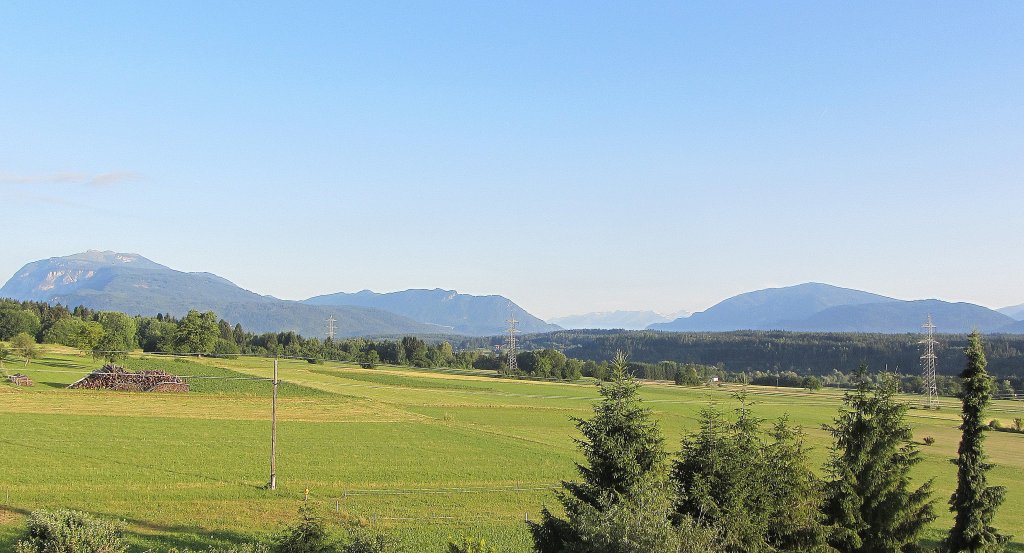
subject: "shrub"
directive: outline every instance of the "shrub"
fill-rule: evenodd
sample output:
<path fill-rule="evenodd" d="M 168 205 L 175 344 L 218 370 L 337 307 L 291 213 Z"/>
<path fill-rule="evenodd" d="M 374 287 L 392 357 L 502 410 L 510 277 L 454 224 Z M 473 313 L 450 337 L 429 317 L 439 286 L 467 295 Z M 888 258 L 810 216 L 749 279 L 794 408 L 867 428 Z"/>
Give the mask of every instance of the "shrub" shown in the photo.
<path fill-rule="evenodd" d="M 392 536 L 386 534 L 358 528 L 349 532 L 349 537 L 350 541 L 340 550 L 344 553 L 402 553 L 404 549 L 399 541 Z"/>
<path fill-rule="evenodd" d="M 931 436 L 927 436 L 923 438 L 923 444 L 927 446 L 932 446 L 935 442 L 935 438 Z"/>
<path fill-rule="evenodd" d="M 308 505 L 303 505 L 299 510 L 300 519 L 296 524 L 288 526 L 279 533 L 275 541 L 273 549 L 274 553 L 328 553 L 333 550 L 323 520 L 317 516 L 314 509 Z"/>
<path fill-rule="evenodd" d="M 180 549 L 172 548 L 165 553 L 270 553 L 270 549 L 267 545 L 261 544 L 253 543 L 223 547 L 211 547 L 208 549 L 194 552 L 188 549 Z"/>
<path fill-rule="evenodd" d="M 1024 420 L 1021 418 L 1014 418 L 1013 421 L 1013 427 L 1016 432 L 1024 432 Z"/>
<path fill-rule="evenodd" d="M 992 419 L 989 423 L 988 427 L 994 430 L 1002 430 L 1003 427 L 1001 422 L 997 419 Z"/>
<path fill-rule="evenodd" d="M 458 542 L 449 539 L 448 550 L 449 553 L 497 553 L 497 549 L 487 544 L 486 540 L 482 539 L 476 539 L 465 536 Z"/>
<path fill-rule="evenodd" d="M 16 553 L 127 553 L 128 545 L 123 538 L 125 523 L 103 520 L 82 512 L 67 510 L 48 511 L 40 510 L 31 513 L 27 521 L 27 532 L 17 545 Z"/>

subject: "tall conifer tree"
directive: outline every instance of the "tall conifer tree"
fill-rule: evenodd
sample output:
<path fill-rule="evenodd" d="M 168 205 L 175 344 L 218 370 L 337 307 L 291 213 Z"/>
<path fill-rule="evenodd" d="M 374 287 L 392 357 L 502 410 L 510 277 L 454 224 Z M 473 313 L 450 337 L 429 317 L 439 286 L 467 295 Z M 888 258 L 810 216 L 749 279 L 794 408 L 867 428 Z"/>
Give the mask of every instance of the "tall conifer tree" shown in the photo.
<path fill-rule="evenodd" d="M 911 467 L 920 462 L 919 453 L 911 440 L 911 430 L 904 420 L 907 406 L 894 401 L 894 384 L 890 381 L 877 386 L 870 385 L 864 367 L 858 373 L 859 383 L 857 389 L 844 397 L 844 408 L 831 426 L 824 427 L 833 435 L 834 445 L 828 467 L 832 479 L 827 486 L 826 514 L 835 528 L 830 542 L 843 553 L 896 553 L 921 550 L 918 542 L 924 529 L 935 517 L 931 493 L 931 480 L 911 492 L 909 474 Z"/>
<path fill-rule="evenodd" d="M 962 436 L 956 462 L 958 469 L 958 485 L 950 500 L 950 509 L 955 515 L 955 523 L 948 537 L 947 546 L 951 553 L 987 553 L 1003 551 L 1009 538 L 1000 534 L 991 525 L 995 511 L 1005 498 L 1005 487 L 987 487 L 986 473 L 993 466 L 987 462 L 983 447 L 984 437 L 984 412 L 990 402 L 992 383 L 986 369 L 987 364 L 979 332 L 975 331 L 971 335 L 966 349 L 967 363 L 962 374 L 962 391 L 960 395 L 962 402 Z"/>
<path fill-rule="evenodd" d="M 577 441 L 586 461 L 576 465 L 582 481 L 563 483 L 563 490 L 558 494 L 567 518 L 558 518 L 545 508 L 540 523 L 529 523 L 534 540 L 535 551 L 543 553 L 636 553 L 676 551 L 679 543 L 678 534 L 669 520 L 671 505 L 667 490 L 667 456 L 664 450 L 664 439 L 658 426 L 637 396 L 638 383 L 627 374 L 624 356 L 618 355 L 613 365 L 613 379 L 599 388 L 603 398 L 594 408 L 594 416 L 589 419 L 577 419 L 576 423 L 584 438 Z"/>

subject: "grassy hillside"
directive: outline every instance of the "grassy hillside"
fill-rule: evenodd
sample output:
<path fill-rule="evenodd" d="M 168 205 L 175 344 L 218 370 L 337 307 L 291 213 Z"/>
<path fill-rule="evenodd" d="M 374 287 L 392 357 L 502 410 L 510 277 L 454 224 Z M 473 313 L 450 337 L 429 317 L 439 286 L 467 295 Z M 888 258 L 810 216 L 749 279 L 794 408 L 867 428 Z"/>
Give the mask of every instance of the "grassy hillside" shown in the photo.
<path fill-rule="evenodd" d="M 0 384 L 0 449 L 4 458 L 0 493 L 0 550 L 8 550 L 28 511 L 43 507 L 72 507 L 128 521 L 138 551 L 175 546 L 195 547 L 264 537 L 295 517 L 305 489 L 327 517 L 337 520 L 360 520 L 392 529 L 421 551 L 442 551 L 446 537 L 467 533 L 488 537 L 504 551 L 527 552 L 529 539 L 522 520 L 537 517 L 542 506 L 555 504 L 550 487 L 573 475 L 575 430 L 569 417 L 587 417 L 597 394 L 594 385 L 499 380 L 484 373 L 455 374 L 394 367 L 365 369 L 336 364 L 312 365 L 303 361 L 282 361 L 279 406 L 278 491 L 266 491 L 270 426 L 269 382 L 238 377 L 270 377 L 272 361 L 252 358 L 188 360 L 133 358 L 124 363 L 131 369 L 156 368 L 181 375 L 219 377 L 192 380 L 193 392 L 186 395 L 129 393 L 64 389 L 65 385 L 101 364 L 68 350 L 52 350 L 32 364 L 8 363 L 8 369 L 27 373 L 38 383 L 30 389 Z M 917 440 L 933 435 L 936 445 L 922 448 L 925 460 L 915 471 L 915 479 L 935 478 L 939 517 L 931 537 L 938 539 L 951 520 L 945 506 L 956 475 L 949 461 L 958 446 L 957 409 L 949 400 L 941 411 L 909 411 Z M 826 459 L 828 440 L 820 425 L 832 418 L 839 404 L 837 393 L 754 388 L 756 414 L 769 419 L 787 414 L 808 431 L 817 466 Z M 689 388 L 649 383 L 641 394 L 657 415 L 673 449 L 684 432 L 695 428 L 695 412 L 712 401 L 727 411 L 734 407 L 729 388 Z M 1012 550 L 1024 552 L 1024 485 L 1016 477 L 1024 467 L 1024 434 L 991 433 L 986 444 L 996 467 L 991 480 L 1010 489 L 996 524 L 1016 537 Z M 1024 415 L 1022 403 L 999 402 L 991 415 L 1007 421 Z"/>

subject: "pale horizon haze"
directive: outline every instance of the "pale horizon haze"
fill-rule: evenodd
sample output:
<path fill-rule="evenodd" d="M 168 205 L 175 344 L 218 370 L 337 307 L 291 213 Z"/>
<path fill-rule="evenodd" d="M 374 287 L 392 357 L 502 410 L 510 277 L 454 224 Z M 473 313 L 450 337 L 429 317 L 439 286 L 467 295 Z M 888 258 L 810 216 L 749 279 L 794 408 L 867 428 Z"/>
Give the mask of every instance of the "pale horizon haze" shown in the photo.
<path fill-rule="evenodd" d="M 904 299 L 938 298 L 999 308 L 1024 303 L 1024 32 L 1024 3 L 907 2 L 497 3 L 422 2 L 264 3 L 8 2 L 0 5 L 0 282 L 31 261 L 93 249 L 137 253 L 178 270 L 213 272 L 255 292 L 292 300 L 341 291 L 437 288 L 506 296 L 540 318 L 613 310 L 700 311 L 729 296 L 768 287 L 818 281 Z"/>

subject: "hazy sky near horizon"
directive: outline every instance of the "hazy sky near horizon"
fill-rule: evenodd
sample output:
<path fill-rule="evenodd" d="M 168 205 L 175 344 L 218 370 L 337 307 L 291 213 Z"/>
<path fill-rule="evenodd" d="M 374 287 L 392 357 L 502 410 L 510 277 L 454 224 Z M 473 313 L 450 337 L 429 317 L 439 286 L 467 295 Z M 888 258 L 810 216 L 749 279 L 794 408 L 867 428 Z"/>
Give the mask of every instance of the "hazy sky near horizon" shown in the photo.
<path fill-rule="evenodd" d="M 438 287 L 508 296 L 539 317 L 618 309 L 701 310 L 730 295 L 764 287 L 819 281 L 909 299 L 933 297 L 999 307 L 1024 302 L 1024 5 L 1019 2 L 930 2 L 338 2 L 308 3 L 188 2 L 0 3 L 0 202 L 3 206 L 0 281 L 29 261 L 94 249 L 135 252 L 180 270 L 214 272 L 256 292 L 294 300 L 328 292 Z"/>

